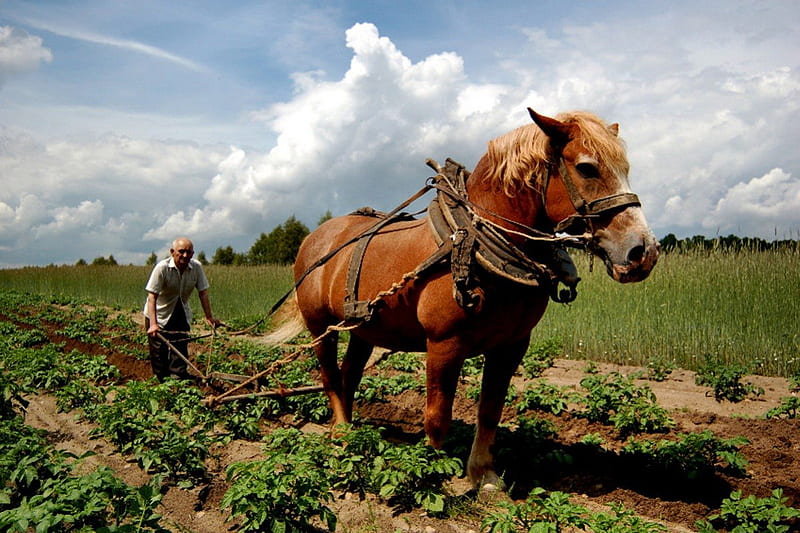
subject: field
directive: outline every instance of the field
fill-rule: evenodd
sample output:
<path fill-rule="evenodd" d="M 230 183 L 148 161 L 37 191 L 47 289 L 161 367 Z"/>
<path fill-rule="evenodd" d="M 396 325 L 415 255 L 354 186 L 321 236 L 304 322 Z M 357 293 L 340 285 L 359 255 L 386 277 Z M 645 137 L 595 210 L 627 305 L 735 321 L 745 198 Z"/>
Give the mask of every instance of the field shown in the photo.
<path fill-rule="evenodd" d="M 0 495 L 0 529 L 24 531 L 49 520 L 53 531 L 70 531 L 68 524 L 83 524 L 90 532 L 119 519 L 121 531 L 265 531 L 334 529 L 339 532 L 628 531 L 800 531 L 800 446 L 798 442 L 798 286 L 797 253 L 729 253 L 666 254 L 650 279 L 639 285 L 619 286 L 607 279 L 599 264 L 591 274 L 582 257 L 579 299 L 569 307 L 553 305 L 538 329 L 509 396 L 496 452 L 498 468 L 509 487 L 508 495 L 476 495 L 459 473 L 471 439 L 481 360 L 470 361 L 461 377 L 453 430 L 442 454 L 424 447 L 422 429 L 424 357 L 420 354 L 378 354 L 371 362 L 358 399 L 358 425 L 345 436 L 346 448 L 326 441 L 327 404 L 321 394 L 245 400 L 210 407 L 201 402 L 231 387 L 221 380 L 159 384 L 150 378 L 141 326 L 142 287 L 149 270 L 143 267 L 56 267 L 0 271 L 0 366 L 2 373 L 0 472 L 6 487 Z M 258 344 L 258 337 L 229 337 L 223 332 L 194 343 L 192 358 L 201 370 L 247 374 L 272 366 L 275 370 L 259 383 L 259 391 L 317 385 L 314 356 L 298 345 L 273 350 Z M 291 284 L 288 268 L 208 267 L 215 313 L 236 329 L 256 322 Z M 18 425 L 22 413 L 27 427 L 46 431 L 36 438 Z"/>
<path fill-rule="evenodd" d="M 695 370 L 707 360 L 739 364 L 757 374 L 788 377 L 800 370 L 800 304 L 798 300 L 800 281 L 800 248 L 768 252 L 728 252 L 718 251 L 662 254 L 657 267 L 644 283 L 626 285 L 617 284 L 608 277 L 602 264 L 597 261 L 592 272 L 585 257 L 576 257 L 582 279 L 577 300 L 569 306 L 551 304 L 543 320 L 534 331 L 534 340 L 560 339 L 564 357 L 642 366 L 654 359 L 669 361 L 682 368 Z M 144 300 L 144 285 L 150 269 L 136 266 L 95 267 L 53 266 L 0 271 L 0 287 L 34 293 L 84 299 L 124 310 L 140 309 Z M 261 319 L 284 292 L 291 288 L 292 279 L 290 267 L 272 266 L 237 267 L 207 266 L 215 314 L 236 328 L 252 324 Z M 192 308 L 200 310 L 196 296 Z"/>

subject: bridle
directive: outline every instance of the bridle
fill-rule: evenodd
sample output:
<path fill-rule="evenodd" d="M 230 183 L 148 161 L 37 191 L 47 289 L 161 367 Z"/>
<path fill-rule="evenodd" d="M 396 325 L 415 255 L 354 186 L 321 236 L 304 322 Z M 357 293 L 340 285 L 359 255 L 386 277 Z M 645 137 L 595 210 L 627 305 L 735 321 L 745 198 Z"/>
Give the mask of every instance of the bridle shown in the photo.
<path fill-rule="evenodd" d="M 579 192 L 564 162 L 562 157 L 558 157 L 558 171 L 557 172 L 563 183 L 576 213 L 567 217 L 556 224 L 554 229 L 554 233 L 572 233 L 577 225 L 581 224 L 588 229 L 588 233 L 593 234 L 594 230 L 593 220 L 603 216 L 607 216 L 633 206 L 638 207 L 642 206 L 636 194 L 628 192 L 614 194 L 588 201 Z M 546 214 L 547 210 L 546 194 L 551 181 L 551 177 L 557 166 L 550 164 L 550 170 L 546 173 L 543 184 L 540 190 L 542 205 Z"/>

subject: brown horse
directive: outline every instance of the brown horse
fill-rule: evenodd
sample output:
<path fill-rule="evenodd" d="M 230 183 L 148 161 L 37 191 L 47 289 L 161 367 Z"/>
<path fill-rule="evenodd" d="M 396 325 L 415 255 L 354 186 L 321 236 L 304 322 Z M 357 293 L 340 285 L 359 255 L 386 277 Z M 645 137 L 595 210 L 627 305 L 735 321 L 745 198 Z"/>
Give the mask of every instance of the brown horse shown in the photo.
<path fill-rule="evenodd" d="M 483 273 L 480 277 L 482 301 L 478 309 L 466 310 L 454 299 L 454 280 L 449 268 L 435 268 L 385 298 L 373 318 L 354 328 L 340 369 L 337 360 L 337 334 L 327 334 L 316 347 L 323 385 L 333 410 L 333 425 L 351 422 L 354 396 L 374 345 L 398 351 L 426 351 L 427 388 L 424 426 L 431 446 L 440 447 L 451 423 L 453 401 L 462 364 L 466 358 L 484 354 L 485 358 L 476 432 L 467 468 L 469 479 L 477 486 L 493 486 L 501 483 L 495 472 L 491 450 L 509 382 L 526 351 L 531 332 L 544 313 L 550 293 L 542 287 L 522 285 Z M 524 250 L 529 244 L 522 228 L 535 228 L 552 234 L 559 223 L 578 214 L 587 224 L 588 248 L 605 261 L 609 275 L 620 283 L 639 281 L 647 277 L 657 260 L 659 246 L 644 217 L 637 198 L 628 190 L 628 162 L 616 124 L 608 125 L 594 115 L 583 112 L 564 113 L 552 119 L 528 110 L 534 122 L 493 140 L 465 184 L 470 204 L 498 226 L 509 230 L 507 238 Z M 298 284 L 294 301 L 310 333 L 316 337 L 342 320 L 349 264 L 358 236 L 375 224 L 375 218 L 350 214 L 327 221 L 308 236 L 301 246 L 294 269 Z M 373 235 L 363 257 L 357 297 L 370 299 L 392 286 L 437 250 L 437 241 L 426 219 L 395 221 Z"/>

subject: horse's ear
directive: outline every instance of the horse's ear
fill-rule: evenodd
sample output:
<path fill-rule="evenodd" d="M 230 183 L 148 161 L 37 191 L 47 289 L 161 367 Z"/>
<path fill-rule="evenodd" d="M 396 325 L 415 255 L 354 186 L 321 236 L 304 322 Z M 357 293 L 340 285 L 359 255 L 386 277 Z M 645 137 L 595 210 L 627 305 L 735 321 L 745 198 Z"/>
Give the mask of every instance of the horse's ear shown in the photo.
<path fill-rule="evenodd" d="M 550 139 L 552 143 L 563 146 L 569 141 L 570 126 L 556 119 L 541 115 L 537 113 L 532 109 L 528 108 L 529 113 L 532 119 L 539 127 Z"/>
<path fill-rule="evenodd" d="M 614 123 L 610 125 L 609 124 L 608 129 L 614 136 L 618 136 L 619 134 L 619 125 L 618 123 Z"/>

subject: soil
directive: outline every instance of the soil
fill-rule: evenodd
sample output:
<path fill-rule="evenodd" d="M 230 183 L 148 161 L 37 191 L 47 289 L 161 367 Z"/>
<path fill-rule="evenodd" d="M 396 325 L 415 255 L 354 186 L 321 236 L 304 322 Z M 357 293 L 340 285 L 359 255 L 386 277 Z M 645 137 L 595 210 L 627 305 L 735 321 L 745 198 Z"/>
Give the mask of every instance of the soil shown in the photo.
<path fill-rule="evenodd" d="M 537 445 L 536 453 L 540 458 L 534 471 L 517 468 L 531 451 L 517 446 L 508 457 L 498 457 L 498 470 L 513 489 L 496 497 L 523 498 L 534 485 L 571 494 L 574 503 L 597 511 L 616 501 L 647 520 L 661 522 L 671 531 L 695 531 L 695 522 L 718 510 L 723 499 L 735 490 L 761 497 L 767 496 L 780 487 L 790 506 L 800 506 L 800 419 L 764 419 L 764 414 L 791 394 L 789 382 L 784 378 L 748 376 L 744 380 L 764 389 L 763 396 L 737 403 L 717 402 L 706 387 L 696 386 L 694 372 L 675 370 L 664 382 L 647 381 L 662 407 L 668 409 L 677 426 L 671 433 L 647 436 L 652 439 L 668 438 L 677 434 L 710 430 L 719 440 L 742 436 L 750 441 L 740 449 L 749 463 L 745 477 L 717 471 L 691 481 L 626 460 L 619 452 L 625 442 L 613 428 L 570 416 L 548 417 L 557 429 L 557 435 Z M 257 459 L 263 454 L 259 442 L 236 441 L 216 451 L 208 467 L 213 479 L 208 485 L 190 490 L 168 487 L 162 509 L 167 525 L 177 531 L 216 533 L 237 530 L 237 522 L 220 510 L 220 501 L 226 490 L 225 469 L 230 463 Z M 477 533 L 480 529 L 480 511 L 445 520 L 430 518 L 420 510 L 401 514 L 375 498 L 339 494 L 331 507 L 339 519 L 338 532 L 366 532 Z M 49 431 L 53 444 L 74 453 L 95 452 L 90 461 L 110 467 L 130 485 L 143 485 L 149 478 L 130 457 L 120 455 L 109 442 L 88 436 L 93 426 L 70 413 L 59 413 L 53 396 L 41 395 L 31 398 L 25 420 L 31 425 Z M 357 406 L 359 417 L 386 428 L 392 438 L 418 440 L 422 435 L 423 394 L 407 392 L 393 398 L 391 402 Z M 67 351 L 75 347 L 86 353 L 105 355 L 129 381 L 152 377 L 148 362 L 108 348 L 58 337 L 49 327 L 52 342 L 65 342 Z M 559 359 L 542 377 L 554 385 L 579 387 L 587 362 Z M 461 391 L 454 407 L 454 431 L 473 429 L 476 405 Z M 466 479 L 454 479 L 450 488 L 454 494 L 471 498 L 475 495 Z M 626 375 L 643 369 L 597 363 L 597 370 L 602 373 L 616 371 Z M 587 434 L 599 434 L 604 440 L 603 450 L 579 444 Z M 514 425 L 517 415 L 510 407 L 504 415 L 504 423 Z M 308 431 L 326 431 L 323 427 L 308 423 L 302 427 Z M 524 378 L 514 378 L 517 391 L 525 388 Z M 491 502 L 478 503 L 478 509 L 489 507 Z"/>

